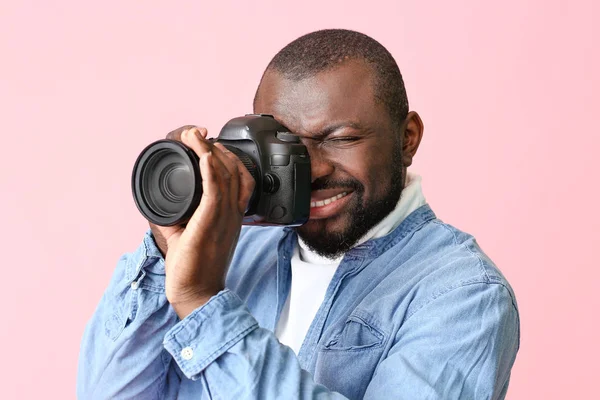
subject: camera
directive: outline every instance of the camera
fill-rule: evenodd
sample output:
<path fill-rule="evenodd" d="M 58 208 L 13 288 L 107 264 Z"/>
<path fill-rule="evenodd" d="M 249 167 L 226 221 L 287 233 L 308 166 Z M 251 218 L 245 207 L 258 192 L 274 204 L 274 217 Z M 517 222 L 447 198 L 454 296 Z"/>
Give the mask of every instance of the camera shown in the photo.
<path fill-rule="evenodd" d="M 256 184 L 243 220 L 244 225 L 273 225 L 300 226 L 308 220 L 310 211 L 311 177 L 310 158 L 306 148 L 299 139 L 270 115 L 264 114 L 249 114 L 243 117 L 234 118 L 224 125 L 217 138 L 209 141 L 221 143 L 239 158 L 255 180 Z M 146 147 L 137 158 L 132 173 L 132 191 L 136 207 L 148 221 L 161 226 L 181 225 L 188 221 L 199 205 L 202 195 L 202 181 L 199 165 L 199 158 L 194 151 L 182 143 L 174 140 L 159 140 Z"/>

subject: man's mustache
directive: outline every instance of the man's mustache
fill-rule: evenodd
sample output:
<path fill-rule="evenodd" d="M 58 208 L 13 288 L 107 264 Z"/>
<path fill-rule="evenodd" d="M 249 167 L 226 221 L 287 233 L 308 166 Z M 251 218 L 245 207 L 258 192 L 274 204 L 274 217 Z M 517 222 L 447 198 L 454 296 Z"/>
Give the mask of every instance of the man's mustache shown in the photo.
<path fill-rule="evenodd" d="M 359 181 L 351 179 L 343 180 L 333 180 L 326 178 L 319 178 L 312 182 L 311 187 L 311 191 L 330 189 L 351 189 L 354 191 L 361 191 L 364 187 Z"/>

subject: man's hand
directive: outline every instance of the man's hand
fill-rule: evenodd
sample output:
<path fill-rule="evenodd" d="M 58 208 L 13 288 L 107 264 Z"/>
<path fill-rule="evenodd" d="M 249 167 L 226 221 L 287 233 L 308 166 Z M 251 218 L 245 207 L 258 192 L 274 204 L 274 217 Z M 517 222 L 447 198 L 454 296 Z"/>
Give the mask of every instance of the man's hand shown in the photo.
<path fill-rule="evenodd" d="M 172 134 L 175 141 L 178 135 L 182 142 L 192 149 L 200 157 L 200 169 L 202 177 L 203 194 L 199 207 L 185 226 L 165 227 L 150 225 L 157 244 L 166 255 L 165 261 L 166 277 L 165 289 L 167 298 L 178 315 L 182 319 L 198 307 L 204 304 L 214 295 L 224 288 L 225 276 L 235 248 L 241 227 L 242 220 L 255 184 L 254 180 L 236 155 L 226 150 L 221 144 L 213 144 L 206 140 L 207 129 L 194 127 L 189 129 L 184 129 L 178 134 Z"/>

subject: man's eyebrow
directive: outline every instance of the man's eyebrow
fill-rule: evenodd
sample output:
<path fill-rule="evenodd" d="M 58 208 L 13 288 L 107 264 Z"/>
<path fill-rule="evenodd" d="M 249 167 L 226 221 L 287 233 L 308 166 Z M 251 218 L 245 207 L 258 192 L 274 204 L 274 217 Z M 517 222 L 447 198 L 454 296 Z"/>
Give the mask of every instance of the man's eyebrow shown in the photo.
<path fill-rule="evenodd" d="M 310 137 L 317 138 L 324 138 L 338 130 L 345 128 L 352 128 L 357 130 L 361 130 L 362 128 L 360 124 L 353 122 L 342 122 L 340 123 L 336 123 L 329 125 L 317 132 L 309 133 Z"/>

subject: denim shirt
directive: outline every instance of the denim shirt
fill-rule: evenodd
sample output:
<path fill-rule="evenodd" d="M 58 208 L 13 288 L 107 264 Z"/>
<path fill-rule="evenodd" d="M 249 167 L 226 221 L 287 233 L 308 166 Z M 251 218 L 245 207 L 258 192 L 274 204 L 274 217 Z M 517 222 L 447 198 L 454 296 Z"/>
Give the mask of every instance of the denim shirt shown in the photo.
<path fill-rule="evenodd" d="M 294 229 L 275 227 L 243 227 L 227 278 L 226 288 L 181 321 L 167 302 L 164 289 L 165 274 L 164 261 L 149 231 L 137 251 L 121 257 L 109 286 L 85 331 L 80 352 L 77 392 L 80 399 L 223 399 L 309 399 L 313 398 L 418 399 L 501 399 L 505 396 L 519 344 L 519 316 L 514 294 L 505 278 L 472 237 L 437 219 L 427 204 L 412 213 L 390 234 L 364 243 L 347 252 L 334 275 L 298 354 L 278 342 L 273 332 L 290 288 L 291 277 L 290 260 L 297 239 Z"/>

